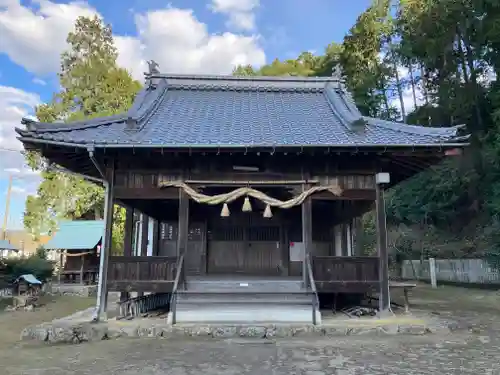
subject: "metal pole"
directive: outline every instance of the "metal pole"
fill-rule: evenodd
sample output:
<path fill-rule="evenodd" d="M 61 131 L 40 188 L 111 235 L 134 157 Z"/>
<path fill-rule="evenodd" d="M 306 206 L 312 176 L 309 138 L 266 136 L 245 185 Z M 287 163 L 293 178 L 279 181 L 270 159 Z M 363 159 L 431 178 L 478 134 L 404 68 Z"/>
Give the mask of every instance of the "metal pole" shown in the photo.
<path fill-rule="evenodd" d="M 8 191 L 7 189 L 5 208 L 3 224 L 2 231 L 2 239 L 6 241 L 6 235 L 10 205 L 11 196 L 12 188 L 13 176 L 14 175 L 10 174 L 9 178 Z"/>

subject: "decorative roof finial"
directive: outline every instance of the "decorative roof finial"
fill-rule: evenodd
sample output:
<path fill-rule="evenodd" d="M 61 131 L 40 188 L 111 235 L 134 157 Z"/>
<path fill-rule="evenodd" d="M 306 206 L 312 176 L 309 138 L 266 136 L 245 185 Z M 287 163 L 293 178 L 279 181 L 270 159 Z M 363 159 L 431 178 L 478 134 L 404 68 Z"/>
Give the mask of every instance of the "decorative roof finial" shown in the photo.
<path fill-rule="evenodd" d="M 342 69 L 340 65 L 341 64 L 334 64 L 336 65 L 332 66 L 332 77 L 339 80 L 339 82 L 342 78 Z"/>
<path fill-rule="evenodd" d="M 159 68 L 159 64 L 154 61 L 155 60 L 149 60 L 151 61 L 147 61 L 148 67 L 148 73 L 146 74 L 150 75 L 159 74 L 160 72 L 158 68 Z"/>
<path fill-rule="evenodd" d="M 339 88 L 344 91 L 345 89 L 345 81 L 344 79 L 341 65 L 337 63 L 332 68 L 332 77 L 337 81 L 338 87 Z"/>
<path fill-rule="evenodd" d="M 146 61 L 148 65 L 148 72 L 144 72 L 146 86 L 149 87 L 155 86 L 155 82 L 152 81 L 158 81 L 158 79 L 153 77 L 155 74 L 159 74 L 160 72 L 158 68 L 159 68 L 159 64 L 154 61 L 155 60 L 149 60 L 151 61 Z"/>

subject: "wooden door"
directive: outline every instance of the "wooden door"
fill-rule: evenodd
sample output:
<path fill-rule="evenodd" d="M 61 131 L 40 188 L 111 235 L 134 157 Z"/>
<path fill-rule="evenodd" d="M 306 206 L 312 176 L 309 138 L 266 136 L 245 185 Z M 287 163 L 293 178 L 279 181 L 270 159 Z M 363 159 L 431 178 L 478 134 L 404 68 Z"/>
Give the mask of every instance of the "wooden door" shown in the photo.
<path fill-rule="evenodd" d="M 238 224 L 229 223 L 224 225 L 216 225 L 209 229 L 208 234 L 208 273 L 240 274 L 253 275 L 279 275 L 283 272 L 281 241 L 280 225 L 251 225 L 241 222 Z"/>
<path fill-rule="evenodd" d="M 280 226 L 274 225 L 260 225 L 247 228 L 247 248 L 245 254 L 245 267 L 249 273 L 268 275 L 278 275 L 282 274 L 283 268 L 282 262 L 281 235 Z"/>
<path fill-rule="evenodd" d="M 198 275 L 206 273 L 206 228 L 205 223 L 199 222 L 194 222 L 189 224 L 188 237 L 188 246 L 186 255 L 184 259 L 186 272 L 187 275 Z M 162 222 L 160 225 L 160 239 L 159 256 L 177 256 L 177 242 L 178 222 Z"/>

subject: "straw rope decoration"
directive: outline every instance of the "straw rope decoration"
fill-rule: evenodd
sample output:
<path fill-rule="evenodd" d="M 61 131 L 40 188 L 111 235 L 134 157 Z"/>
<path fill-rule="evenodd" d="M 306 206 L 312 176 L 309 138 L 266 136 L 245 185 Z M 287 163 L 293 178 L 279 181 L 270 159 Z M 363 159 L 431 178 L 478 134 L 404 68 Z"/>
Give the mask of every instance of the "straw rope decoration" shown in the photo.
<path fill-rule="evenodd" d="M 284 201 L 271 197 L 261 191 L 255 189 L 250 187 L 240 187 L 230 192 L 211 196 L 199 192 L 192 188 L 188 185 L 180 181 L 164 181 L 159 184 L 160 188 L 171 187 L 175 187 L 180 188 L 192 199 L 198 203 L 213 205 L 223 204 L 221 216 L 229 216 L 229 211 L 227 204 L 245 196 L 245 200 L 243 208 L 245 212 L 251 211 L 251 207 L 247 197 L 250 197 L 259 200 L 266 204 L 266 209 L 264 213 L 264 217 L 272 217 L 270 207 L 274 207 L 286 209 L 302 204 L 307 197 L 315 193 L 323 191 L 327 191 L 337 196 L 342 195 L 342 190 L 338 184 L 323 186 L 314 186 L 294 197 L 288 200 Z"/>

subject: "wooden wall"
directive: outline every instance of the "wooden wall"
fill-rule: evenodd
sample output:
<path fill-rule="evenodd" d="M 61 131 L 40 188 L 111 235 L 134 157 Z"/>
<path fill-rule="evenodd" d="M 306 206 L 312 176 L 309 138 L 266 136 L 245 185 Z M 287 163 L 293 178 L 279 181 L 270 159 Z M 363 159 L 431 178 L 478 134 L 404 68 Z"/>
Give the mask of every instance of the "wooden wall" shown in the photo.
<path fill-rule="evenodd" d="M 302 269 L 301 262 L 290 260 L 290 244 L 302 242 L 301 207 L 296 207 L 286 210 L 274 210 L 272 219 L 262 217 L 263 208 L 254 203 L 252 212 L 241 212 L 241 206 L 238 201 L 229 206 L 231 214 L 225 218 L 220 216 L 220 207 L 205 206 L 203 210 L 206 216 L 202 218 L 199 212 L 194 215 L 191 209 L 188 242 L 188 253 L 185 258 L 187 275 L 193 276 L 208 274 L 233 274 L 297 276 L 301 275 Z M 335 255 L 333 223 L 336 215 L 331 206 L 322 207 L 318 204 L 313 206 L 313 248 L 312 255 L 325 256 Z M 158 256 L 177 256 L 177 220 L 160 222 L 160 227 Z"/>

